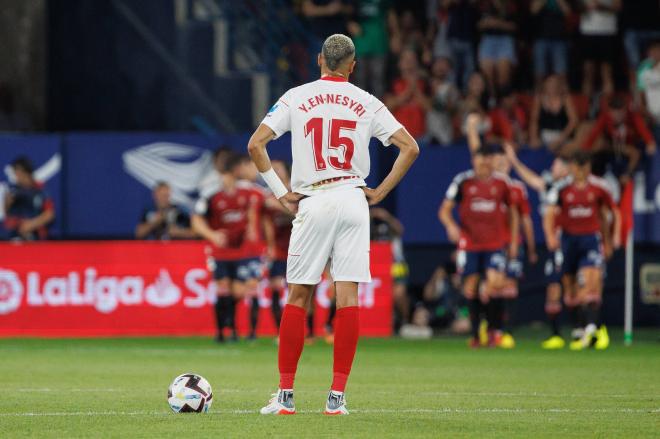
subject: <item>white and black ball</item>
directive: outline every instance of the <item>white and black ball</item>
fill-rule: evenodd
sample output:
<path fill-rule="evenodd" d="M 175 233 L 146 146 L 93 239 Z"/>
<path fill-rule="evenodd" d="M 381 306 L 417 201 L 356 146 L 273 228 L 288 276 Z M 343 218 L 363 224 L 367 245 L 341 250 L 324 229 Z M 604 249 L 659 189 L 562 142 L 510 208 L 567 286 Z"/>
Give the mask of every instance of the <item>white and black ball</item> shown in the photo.
<path fill-rule="evenodd" d="M 212 388 L 208 381 L 201 376 L 193 373 L 188 373 L 177 376 L 169 387 L 167 400 L 170 407 L 175 413 L 204 413 L 208 412 L 212 404 L 213 400 Z"/>

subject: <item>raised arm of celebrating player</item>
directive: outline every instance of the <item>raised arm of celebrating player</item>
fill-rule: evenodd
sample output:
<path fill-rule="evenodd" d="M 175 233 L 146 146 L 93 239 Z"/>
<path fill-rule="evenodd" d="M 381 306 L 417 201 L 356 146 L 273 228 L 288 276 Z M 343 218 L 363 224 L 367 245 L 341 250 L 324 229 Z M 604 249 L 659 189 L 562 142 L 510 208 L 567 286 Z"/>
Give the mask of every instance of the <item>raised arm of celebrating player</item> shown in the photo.
<path fill-rule="evenodd" d="M 481 122 L 481 116 L 477 113 L 472 113 L 467 116 L 466 121 L 466 131 L 469 149 L 472 155 L 478 150 L 481 145 L 481 139 L 479 135 L 479 125 Z"/>
<path fill-rule="evenodd" d="M 545 183 L 542 177 L 522 163 L 517 156 L 512 144 L 505 142 L 503 145 L 505 153 L 515 171 L 525 183 L 538 192 L 543 192 L 545 189 Z"/>
<path fill-rule="evenodd" d="M 383 200 L 400 181 L 407 172 L 419 154 L 419 148 L 416 141 L 408 132 L 405 128 L 400 128 L 390 137 L 389 141 L 399 149 L 399 154 L 393 165 L 392 169 L 382 182 L 374 189 L 368 188 L 364 188 L 364 190 L 370 205 L 376 204 Z"/>

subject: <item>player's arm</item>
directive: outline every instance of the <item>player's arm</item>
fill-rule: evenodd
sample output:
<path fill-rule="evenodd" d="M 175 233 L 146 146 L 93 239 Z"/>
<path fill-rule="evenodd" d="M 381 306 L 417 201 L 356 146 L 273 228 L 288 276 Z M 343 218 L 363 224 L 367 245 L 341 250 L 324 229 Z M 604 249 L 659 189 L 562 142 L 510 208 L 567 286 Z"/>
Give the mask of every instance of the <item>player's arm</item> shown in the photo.
<path fill-rule="evenodd" d="M 226 235 L 220 231 L 214 230 L 210 227 L 206 218 L 208 207 L 208 201 L 204 199 L 201 199 L 196 202 L 194 212 L 191 218 L 191 228 L 195 234 L 207 240 L 218 247 L 223 247 L 226 243 Z"/>
<path fill-rule="evenodd" d="M 274 223 L 272 219 L 269 215 L 264 215 L 262 219 L 262 225 L 264 232 L 264 238 L 266 243 L 268 255 L 272 259 L 275 255 L 275 242 L 276 236 L 275 231 L 275 227 Z"/>
<path fill-rule="evenodd" d="M 441 223 L 442 223 L 446 230 L 449 241 L 453 243 L 457 243 L 460 238 L 460 228 L 456 222 L 454 218 L 452 213 L 455 206 L 455 201 L 445 198 L 439 209 L 438 213 L 438 217 Z"/>
<path fill-rule="evenodd" d="M 389 139 L 390 143 L 399 148 L 399 154 L 393 165 L 392 169 L 382 182 L 375 189 L 367 188 L 363 188 L 371 206 L 376 204 L 384 199 L 401 180 L 408 171 L 419 154 L 419 148 L 414 138 L 410 135 L 406 129 L 402 127 L 395 132 Z"/>
<path fill-rule="evenodd" d="M 178 239 L 191 239 L 195 238 L 195 234 L 190 227 L 189 220 L 188 216 L 180 211 L 176 223 L 170 226 L 168 230 L 168 234 L 173 238 Z"/>
<path fill-rule="evenodd" d="M 479 125 L 481 122 L 481 116 L 477 113 L 472 113 L 467 116 L 466 121 L 466 131 L 469 149 L 472 154 L 481 147 L 481 139 L 479 135 Z"/>
<path fill-rule="evenodd" d="M 296 213 L 298 203 L 303 196 L 300 194 L 290 192 L 272 168 L 272 164 L 267 152 L 267 144 L 276 137 L 275 132 L 267 125 L 262 122 L 251 137 L 248 143 L 248 152 L 252 160 L 261 174 L 262 177 L 278 200 L 292 213 Z"/>
<path fill-rule="evenodd" d="M 147 219 L 146 212 L 145 213 L 142 220 L 136 227 L 135 231 L 135 235 L 136 239 L 143 239 L 147 237 L 156 227 L 162 223 L 163 217 L 159 210 L 150 220 Z"/>
<path fill-rule="evenodd" d="M 512 204 L 509 208 L 509 218 L 511 234 L 511 237 L 509 245 L 509 255 L 514 258 L 517 257 L 519 249 L 518 246 L 520 230 L 520 215 L 518 209 Z"/>
<path fill-rule="evenodd" d="M 45 226 L 51 223 L 55 218 L 55 211 L 52 202 L 47 204 L 42 213 L 37 216 L 33 218 L 22 221 L 20 227 L 20 233 L 29 233 L 40 228 Z"/>
<path fill-rule="evenodd" d="M 610 219 L 610 211 L 607 207 L 603 206 L 598 211 L 600 231 L 602 239 L 603 251 L 606 259 L 610 259 L 612 255 L 613 251 L 613 245 L 612 240 L 613 230 L 611 226 Z"/>
<path fill-rule="evenodd" d="M 404 228 L 401 222 L 393 215 L 383 208 L 371 208 L 370 213 L 371 217 L 379 219 L 383 221 L 388 224 L 388 225 L 397 236 L 402 236 L 404 232 Z"/>
<path fill-rule="evenodd" d="M 556 235 L 556 227 L 555 229 L 556 217 L 559 212 L 559 207 L 550 204 L 547 208 L 543 218 L 543 228 L 547 247 L 549 251 L 556 251 L 559 247 L 559 242 Z"/>
<path fill-rule="evenodd" d="M 522 228 L 527 246 L 528 258 L 531 263 L 535 263 L 537 260 L 535 236 L 531 215 L 525 214 L 521 216 Z"/>
<path fill-rule="evenodd" d="M 523 164 L 519 159 L 512 144 L 505 142 L 503 146 L 506 154 L 516 172 L 525 182 L 525 183 L 538 192 L 541 192 L 545 190 L 545 183 L 542 177 Z"/>

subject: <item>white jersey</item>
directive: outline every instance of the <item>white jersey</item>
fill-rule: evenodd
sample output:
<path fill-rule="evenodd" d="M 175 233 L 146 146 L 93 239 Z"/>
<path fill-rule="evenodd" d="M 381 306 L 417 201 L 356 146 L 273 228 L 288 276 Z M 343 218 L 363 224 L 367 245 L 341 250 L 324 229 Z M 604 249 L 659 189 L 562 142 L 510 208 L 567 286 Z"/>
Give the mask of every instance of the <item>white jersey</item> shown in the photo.
<path fill-rule="evenodd" d="M 262 122 L 274 131 L 276 138 L 291 130 L 292 154 L 293 158 L 291 182 L 293 192 L 310 195 L 341 186 L 366 186 L 364 179 L 368 176 L 370 169 L 369 145 L 371 137 L 376 137 L 387 147 L 390 143 L 389 138 L 402 127 L 380 100 L 341 78 L 326 76 L 318 80 L 290 89 L 272 107 Z"/>

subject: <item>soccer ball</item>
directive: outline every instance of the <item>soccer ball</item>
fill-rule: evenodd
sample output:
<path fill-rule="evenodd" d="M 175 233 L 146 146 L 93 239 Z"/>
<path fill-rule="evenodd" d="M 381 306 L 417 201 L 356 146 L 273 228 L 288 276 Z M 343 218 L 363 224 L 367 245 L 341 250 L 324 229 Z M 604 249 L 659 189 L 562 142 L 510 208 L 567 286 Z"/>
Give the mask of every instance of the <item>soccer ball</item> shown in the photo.
<path fill-rule="evenodd" d="M 176 413 L 206 413 L 210 409 L 213 399 L 212 388 L 208 381 L 201 376 L 193 373 L 186 373 L 175 378 L 168 390 L 168 403 L 171 409 Z"/>

